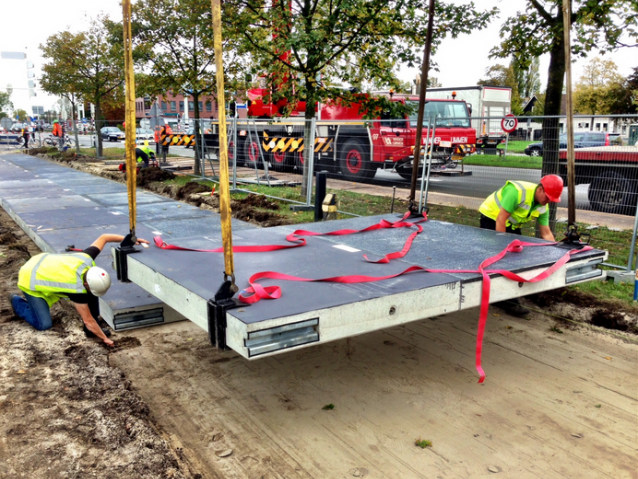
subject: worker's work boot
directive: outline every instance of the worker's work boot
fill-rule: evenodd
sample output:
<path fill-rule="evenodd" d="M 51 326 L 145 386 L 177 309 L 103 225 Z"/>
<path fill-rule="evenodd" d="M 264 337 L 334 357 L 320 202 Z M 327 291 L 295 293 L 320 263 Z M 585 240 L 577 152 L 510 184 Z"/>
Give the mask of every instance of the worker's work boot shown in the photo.
<path fill-rule="evenodd" d="M 94 333 L 87 328 L 85 324 L 83 324 L 83 330 L 87 338 L 92 338 L 97 337 Z M 105 327 L 101 327 L 102 331 L 105 335 L 107 338 L 111 336 L 111 331 L 109 328 Z"/>
<path fill-rule="evenodd" d="M 530 313 L 529 309 L 520 304 L 518 298 L 509 300 L 495 303 L 494 305 L 502 309 L 507 313 L 513 316 L 520 317 L 524 317 Z"/>
<path fill-rule="evenodd" d="M 7 298 L 9 302 L 9 304 L 14 312 L 15 314 L 15 310 L 13 306 L 13 298 L 15 297 L 20 298 L 20 296 L 18 294 L 14 293 L 9 293 Z"/>

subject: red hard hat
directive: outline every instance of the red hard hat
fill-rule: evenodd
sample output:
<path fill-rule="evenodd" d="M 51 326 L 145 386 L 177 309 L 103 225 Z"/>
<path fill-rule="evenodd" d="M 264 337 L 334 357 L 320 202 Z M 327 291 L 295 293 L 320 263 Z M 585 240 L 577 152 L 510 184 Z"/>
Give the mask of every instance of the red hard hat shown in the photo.
<path fill-rule="evenodd" d="M 553 175 L 547 175 L 541 178 L 540 183 L 543 187 L 545 193 L 550 201 L 555 203 L 560 202 L 561 196 L 563 190 L 564 184 L 562 179 L 560 176 L 551 174 Z"/>

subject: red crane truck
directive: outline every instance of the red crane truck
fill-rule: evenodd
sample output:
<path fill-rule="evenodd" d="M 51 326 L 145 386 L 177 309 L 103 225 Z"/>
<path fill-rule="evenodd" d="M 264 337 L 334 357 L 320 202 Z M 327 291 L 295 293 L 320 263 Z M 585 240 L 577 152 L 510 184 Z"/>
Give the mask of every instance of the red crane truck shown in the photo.
<path fill-rule="evenodd" d="M 318 104 L 314 149 L 314 162 L 321 168 L 340 173 L 349 180 L 372 178 L 378 168 L 393 170 L 406 179 L 411 178 L 416 132 L 418 96 L 386 94 L 391 101 L 403 103 L 414 106 L 414 114 L 398 117 L 384 116 L 368 122 L 363 120 L 365 111 L 361 103 L 346 104 L 339 101 L 332 101 Z M 263 98 L 268 94 L 268 90 L 256 89 L 248 92 L 248 117 L 266 118 L 271 121 L 251 125 L 240 121 L 238 125 L 237 161 L 251 167 L 258 166 L 262 155 L 274 171 L 297 168 L 301 169 L 303 165 L 305 103 L 301 102 L 296 105 L 290 115 L 284 118 L 280 113 L 287 102 L 283 100 L 275 104 L 264 103 Z M 468 153 L 475 151 L 476 131 L 471 125 L 468 107 L 464 101 L 434 99 L 426 101 L 423 143 L 428 135 L 428 118 L 435 118 L 435 133 L 432 165 L 454 167 Z"/>
<path fill-rule="evenodd" d="M 634 215 L 636 211 L 636 204 L 638 200 L 638 147 L 603 146 L 599 147 L 579 148 L 574 150 L 575 158 L 575 170 L 576 184 L 589 184 L 588 199 L 593 210 L 611 213 Z M 559 172 L 567 185 L 567 150 L 559 150 Z"/>

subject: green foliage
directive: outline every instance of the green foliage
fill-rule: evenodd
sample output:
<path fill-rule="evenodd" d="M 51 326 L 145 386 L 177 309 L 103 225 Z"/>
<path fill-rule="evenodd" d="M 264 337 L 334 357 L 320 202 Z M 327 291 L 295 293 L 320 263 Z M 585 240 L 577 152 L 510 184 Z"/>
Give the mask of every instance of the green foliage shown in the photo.
<path fill-rule="evenodd" d="M 140 94 L 155 96 L 171 91 L 175 94 L 185 93 L 192 96 L 194 105 L 194 118 L 200 119 L 199 100 L 200 96 L 216 93 L 215 59 L 211 4 L 210 0 L 149 0 L 142 2 L 136 2 L 132 8 L 134 55 L 138 66 L 146 72 L 135 79 L 140 81 Z M 223 36 L 224 74 L 225 89 L 231 92 L 245 88 L 245 80 L 248 62 L 245 56 L 241 56 L 231 31 L 224 31 Z M 199 174 L 200 163 L 197 156 L 194 162 L 195 174 Z M 223 109 L 224 98 L 230 95 L 221 92 L 219 103 Z M 225 10 L 221 17 L 228 17 Z M 226 2 L 222 8 L 229 9 Z"/>
<path fill-rule="evenodd" d="M 517 115 L 522 114 L 522 103 L 518 87 L 518 83 L 516 78 L 515 71 L 512 64 L 507 67 L 503 65 L 497 64 L 487 68 L 485 73 L 487 78 L 479 80 L 477 83 L 478 85 L 502 87 L 507 87 L 511 88 L 511 112 Z"/>
<path fill-rule="evenodd" d="M 517 84 L 520 97 L 529 99 L 540 92 L 541 85 L 540 81 L 539 68 L 540 62 L 539 58 L 533 58 L 528 66 L 519 65 L 514 59 L 511 63 L 515 80 Z"/>
<path fill-rule="evenodd" d="M 573 92 L 574 100 L 574 113 L 598 115 L 603 114 L 611 114 L 620 92 L 623 90 L 625 80 L 618 72 L 616 64 L 611 60 L 604 60 L 599 57 L 594 57 L 584 69 L 583 74 L 580 78 Z"/>
<path fill-rule="evenodd" d="M 563 331 L 556 326 L 554 326 L 550 328 L 550 331 L 560 334 L 563 334 Z"/>
<path fill-rule="evenodd" d="M 9 110 L 13 108 L 13 104 L 10 100 L 11 93 L 9 92 L 0 92 L 0 112 L 5 113 L 5 116 L 10 116 L 3 110 Z"/>
<path fill-rule="evenodd" d="M 335 408 L 334 404 L 330 403 L 322 407 L 323 410 L 333 410 Z"/>
<path fill-rule="evenodd" d="M 560 105 L 565 69 L 563 30 L 562 0 L 527 0 L 525 10 L 505 20 L 500 32 L 502 42 L 492 50 L 491 56 L 504 58 L 512 56 L 518 65 L 526 68 L 533 59 L 550 52 L 550 72 L 544 114 L 549 115 L 560 114 Z M 637 29 L 638 17 L 636 13 L 635 0 L 573 0 L 572 5 L 572 54 L 576 57 L 585 57 L 592 51 L 597 50 L 603 53 L 628 45 L 623 38 L 632 39 L 638 37 Z"/>
<path fill-rule="evenodd" d="M 14 117 L 17 117 L 19 121 L 24 122 L 28 120 L 28 115 L 26 111 L 22 109 L 18 109 L 14 111 Z"/>
<path fill-rule="evenodd" d="M 100 16 L 93 22 L 87 31 L 74 34 L 68 31 L 64 31 L 49 37 L 44 45 L 39 45 L 46 62 L 43 67 L 43 74 L 40 81 L 43 89 L 51 94 L 64 96 L 74 101 L 79 96 L 83 101 L 96 104 L 96 128 L 100 130 L 103 106 L 123 104 L 123 78 L 124 60 L 122 40 L 115 33 L 118 27 L 105 16 Z M 97 135 L 99 146 L 101 151 L 101 136 Z"/>
<path fill-rule="evenodd" d="M 472 155 L 464 158 L 462 162 L 466 165 L 475 165 L 495 167 L 521 168 L 532 169 L 540 169 L 542 165 L 542 157 L 514 156 L 486 155 Z"/>
<path fill-rule="evenodd" d="M 198 93 L 212 93 L 215 89 L 214 52 L 211 3 L 204 0 L 150 0 L 135 3 L 132 10 L 134 51 L 137 62 L 147 73 L 140 77 L 142 93 L 153 95 L 165 94 L 169 90 L 178 95 L 188 89 Z M 227 62 L 228 68 L 233 67 Z"/>
<path fill-rule="evenodd" d="M 616 93 L 615 100 L 610 109 L 611 114 L 638 114 L 638 67 L 634 67 L 633 72 L 624 81 L 620 88 Z"/>
<path fill-rule="evenodd" d="M 393 70 L 402 63 L 411 67 L 421 64 L 420 51 L 426 35 L 427 16 L 422 2 L 417 0 L 351 0 L 340 2 L 325 0 L 296 0 L 289 2 L 279 1 L 265 7 L 262 0 L 240 0 L 234 3 L 234 11 L 227 11 L 233 22 L 227 26 L 243 39 L 246 51 L 251 51 L 254 59 L 254 73 L 267 75 L 265 79 L 276 91 L 264 100 L 275 102 L 284 98 L 292 105 L 299 101 L 307 101 L 306 119 L 314 118 L 316 101 L 348 97 L 348 90 L 334 85 L 348 84 L 359 88 L 367 83 L 375 82 L 396 89 L 401 87 Z M 454 37 L 486 26 L 493 11 L 477 11 L 473 3 L 461 6 L 437 2 L 435 21 L 434 50 L 447 35 Z"/>
<path fill-rule="evenodd" d="M 416 439 L 415 441 L 415 445 L 419 447 L 424 449 L 428 447 L 432 447 L 432 442 L 428 440 Z"/>

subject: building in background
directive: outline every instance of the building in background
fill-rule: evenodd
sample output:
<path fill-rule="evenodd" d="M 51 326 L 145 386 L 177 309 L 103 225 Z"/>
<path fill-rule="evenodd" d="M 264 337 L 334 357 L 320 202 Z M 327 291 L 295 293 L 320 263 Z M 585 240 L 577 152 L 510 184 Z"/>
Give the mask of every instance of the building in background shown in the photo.
<path fill-rule="evenodd" d="M 23 51 L 2 51 L 0 54 L 0 91 L 11 91 L 10 99 L 14 107 L 14 111 L 20 109 L 24 110 L 29 116 L 33 117 L 44 113 L 43 97 L 38 97 L 35 70 L 33 62 L 29 61 L 27 57 L 27 53 Z"/>

